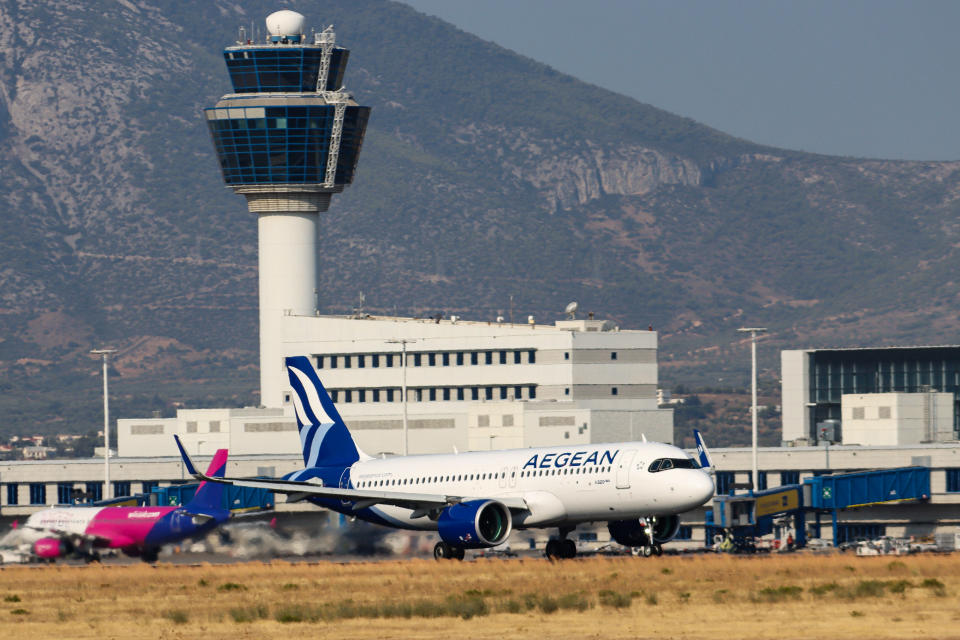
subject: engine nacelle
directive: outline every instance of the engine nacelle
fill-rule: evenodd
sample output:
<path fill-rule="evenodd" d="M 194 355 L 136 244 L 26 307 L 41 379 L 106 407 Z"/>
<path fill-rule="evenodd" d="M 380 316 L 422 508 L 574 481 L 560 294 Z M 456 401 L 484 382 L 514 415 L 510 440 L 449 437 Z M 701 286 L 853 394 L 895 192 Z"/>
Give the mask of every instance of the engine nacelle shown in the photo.
<path fill-rule="evenodd" d="M 506 540 L 512 529 L 512 518 L 509 509 L 500 502 L 493 500 L 474 500 L 449 506 L 442 511 L 437 521 L 439 536 L 449 544 L 465 548 L 486 548 L 500 544 Z"/>
<path fill-rule="evenodd" d="M 643 547 L 651 544 L 651 540 L 643 523 L 637 520 L 608 521 L 608 530 L 612 539 L 619 544 L 630 547 Z"/>
<path fill-rule="evenodd" d="M 668 515 L 666 516 L 656 516 L 650 519 L 650 528 L 646 528 L 640 520 L 632 520 L 612 521 L 608 523 L 608 529 L 612 538 L 621 545 L 632 547 L 641 547 L 656 543 L 661 544 L 669 541 L 675 537 L 679 529 L 680 521 L 678 515 Z"/>
<path fill-rule="evenodd" d="M 33 547 L 33 551 L 36 556 L 43 559 L 51 559 L 66 556 L 69 552 L 69 546 L 63 541 L 56 538 L 41 538 L 34 543 Z"/>
<path fill-rule="evenodd" d="M 680 518 L 676 515 L 670 515 L 666 516 L 656 516 L 652 524 L 654 542 L 663 543 L 670 541 L 677 535 L 680 525 Z"/>

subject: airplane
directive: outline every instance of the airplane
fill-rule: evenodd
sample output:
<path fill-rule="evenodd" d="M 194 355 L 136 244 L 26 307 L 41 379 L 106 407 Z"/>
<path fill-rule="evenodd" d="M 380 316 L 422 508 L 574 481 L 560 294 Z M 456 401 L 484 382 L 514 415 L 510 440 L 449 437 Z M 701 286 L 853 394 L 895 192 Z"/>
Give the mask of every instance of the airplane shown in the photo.
<path fill-rule="evenodd" d="M 342 514 L 394 528 L 438 531 L 441 540 L 434 546 L 435 559 L 464 559 L 464 550 L 489 548 L 505 543 L 512 529 L 557 528 L 559 535 L 546 544 L 545 555 L 550 558 L 574 558 L 576 543 L 567 537 L 580 523 L 606 522 L 612 539 L 623 545 L 640 549 L 644 556 L 663 553 L 661 545 L 676 536 L 680 525 L 679 514 L 701 506 L 714 495 L 710 458 L 699 432 L 695 432 L 700 463 L 673 445 L 645 441 L 375 458 L 360 451 L 307 356 L 286 357 L 305 468 L 276 479 L 213 478 L 197 471 L 177 438 L 187 471 L 198 479 L 244 487 L 256 487 L 288 495 L 288 501 L 305 500 Z"/>
<path fill-rule="evenodd" d="M 198 488 L 190 502 L 181 506 L 152 506 L 54 507 L 32 514 L 22 527 L 43 535 L 31 545 L 32 554 L 41 559 L 50 561 L 70 555 L 77 555 L 91 561 L 99 561 L 101 549 L 118 549 L 130 556 L 139 556 L 144 562 L 155 563 L 162 545 L 201 535 L 227 521 L 230 516 L 229 510 L 222 507 L 224 484 L 203 482 Z M 211 477 L 224 476 L 228 450 L 220 448 L 215 454 L 205 475 Z"/>

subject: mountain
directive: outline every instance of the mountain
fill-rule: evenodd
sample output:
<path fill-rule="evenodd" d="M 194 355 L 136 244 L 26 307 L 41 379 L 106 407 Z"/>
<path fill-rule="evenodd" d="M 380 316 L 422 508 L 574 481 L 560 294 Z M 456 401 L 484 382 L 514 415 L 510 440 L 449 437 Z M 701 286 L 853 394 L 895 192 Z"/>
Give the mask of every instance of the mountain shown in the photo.
<path fill-rule="evenodd" d="M 960 285 L 952 273 L 960 245 L 960 163 L 888 161 L 830 157 L 762 147 L 565 75 L 397 3 L 380 0 L 286 2 L 317 28 L 335 23 L 339 43 L 352 50 L 345 85 L 373 111 L 355 182 L 325 215 L 320 306 L 327 313 L 349 313 L 363 292 L 368 313 L 455 314 L 479 320 L 510 312 L 551 322 L 571 299 L 624 327 L 655 327 L 660 332 L 661 378 L 666 386 L 744 386 L 749 368 L 747 342 L 734 331 L 742 325 L 770 327 L 760 350 L 766 385 L 778 378 L 780 348 L 954 342 L 954 315 Z M 259 29 L 276 4 L 260 1 L 89 0 L 34 3 L 0 0 L 0 208 L 8 231 L 0 239 L 0 431 L 41 432 L 94 429 L 101 421 L 99 365 L 87 351 L 106 344 L 118 348 L 111 380 L 112 414 L 131 417 L 181 406 L 257 404 L 256 224 L 241 198 L 224 189 L 201 111 L 230 90 L 221 51 L 236 40 L 239 25 Z"/>

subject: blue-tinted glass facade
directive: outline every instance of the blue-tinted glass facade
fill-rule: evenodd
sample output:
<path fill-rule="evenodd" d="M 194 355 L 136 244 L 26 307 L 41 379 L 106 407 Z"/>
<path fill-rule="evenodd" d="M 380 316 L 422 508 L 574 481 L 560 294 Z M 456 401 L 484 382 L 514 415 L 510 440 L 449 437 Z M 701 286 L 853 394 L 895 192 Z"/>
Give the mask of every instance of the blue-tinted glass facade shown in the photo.
<path fill-rule="evenodd" d="M 800 480 L 800 471 L 781 471 L 780 473 L 781 485 L 799 484 Z"/>
<path fill-rule="evenodd" d="M 214 108 L 205 110 L 208 124 L 220 162 L 225 182 L 229 185 L 293 183 L 321 183 L 325 181 L 327 159 L 335 108 L 331 105 L 316 105 Z M 352 183 L 370 111 L 370 107 L 348 106 L 345 112 L 335 181 L 338 185 Z"/>
<path fill-rule="evenodd" d="M 57 490 L 58 499 L 57 500 L 58 504 L 69 504 L 72 502 L 73 482 L 61 482 L 63 483 L 58 483 Z"/>
<path fill-rule="evenodd" d="M 731 471 L 718 471 L 715 477 L 716 495 L 725 495 L 729 493 L 735 481 L 735 473 Z"/>
<path fill-rule="evenodd" d="M 8 483 L 6 486 L 7 497 L 6 504 L 11 505 L 17 505 L 19 501 L 18 499 L 19 485 L 16 483 Z"/>
<path fill-rule="evenodd" d="M 261 48 L 227 49 L 223 53 L 235 93 L 254 93 L 293 92 L 302 93 L 315 92 L 322 53 L 320 47 L 287 47 L 273 46 Z M 348 49 L 334 48 L 332 52 L 325 91 L 335 91 L 341 89 L 349 54 Z"/>
<path fill-rule="evenodd" d="M 113 483 L 113 497 L 125 497 L 131 495 L 131 483 L 128 481 L 118 481 Z"/>
<path fill-rule="evenodd" d="M 102 500 L 102 494 L 103 482 L 87 482 L 86 487 L 87 499 L 94 502 Z"/>
<path fill-rule="evenodd" d="M 817 436 L 817 424 L 828 419 L 841 420 L 841 395 L 850 393 L 923 392 L 933 390 L 955 394 L 954 429 L 960 426 L 960 347 L 907 347 L 900 348 L 831 350 L 818 350 L 811 352 L 809 401 L 812 405 L 810 414 L 809 437 L 815 440 Z"/>
<path fill-rule="evenodd" d="M 876 524 L 860 524 L 856 525 L 850 524 L 840 524 L 837 528 L 837 543 L 851 542 L 859 540 L 868 540 L 877 538 L 885 535 L 885 526 Z"/>

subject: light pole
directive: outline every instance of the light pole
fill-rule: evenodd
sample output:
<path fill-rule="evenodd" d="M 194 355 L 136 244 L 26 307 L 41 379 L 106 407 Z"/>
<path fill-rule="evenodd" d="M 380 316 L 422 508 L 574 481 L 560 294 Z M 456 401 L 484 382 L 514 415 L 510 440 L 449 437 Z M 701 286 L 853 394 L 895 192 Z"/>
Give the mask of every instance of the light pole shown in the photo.
<path fill-rule="evenodd" d="M 752 480 L 753 491 L 758 491 L 758 427 L 757 404 L 757 357 L 756 346 L 757 334 L 761 332 L 766 332 L 766 328 L 750 327 L 752 328 L 739 328 L 737 332 L 747 333 L 751 333 L 752 369 L 751 381 L 752 385 Z"/>
<path fill-rule="evenodd" d="M 402 386 L 401 390 L 402 396 L 403 414 L 402 430 L 402 455 L 408 455 L 408 427 L 407 404 L 406 367 L 406 344 L 416 342 L 416 339 L 399 338 L 386 340 L 388 344 L 401 344 L 401 356 Z"/>
<path fill-rule="evenodd" d="M 115 349 L 106 348 L 93 350 L 89 353 L 102 356 L 103 378 L 104 429 L 104 445 L 105 478 L 102 499 L 105 500 L 112 498 L 112 491 L 110 481 L 110 466 L 109 459 L 110 455 L 109 436 L 109 413 L 108 390 L 108 358 L 109 354 L 116 353 Z"/>

